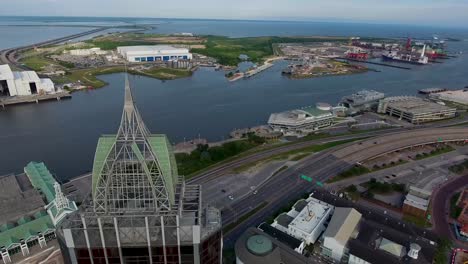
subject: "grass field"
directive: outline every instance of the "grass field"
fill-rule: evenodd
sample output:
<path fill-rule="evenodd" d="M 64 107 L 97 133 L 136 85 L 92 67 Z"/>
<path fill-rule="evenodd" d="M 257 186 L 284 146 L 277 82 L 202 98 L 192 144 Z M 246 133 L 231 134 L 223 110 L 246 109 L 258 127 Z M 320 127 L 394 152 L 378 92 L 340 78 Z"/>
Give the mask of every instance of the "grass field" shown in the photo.
<path fill-rule="evenodd" d="M 192 52 L 202 54 L 217 59 L 220 64 L 235 66 L 240 62 L 239 55 L 243 54 L 248 55 L 251 61 L 259 63 L 266 57 L 274 55 L 274 49 L 278 50 L 274 44 L 283 43 L 303 43 L 329 41 L 347 41 L 347 38 L 342 38 L 338 37 L 334 38 L 310 37 L 257 37 L 235 38 L 231 38 L 220 36 L 205 36 L 206 40 L 205 49 L 192 49 Z"/>
<path fill-rule="evenodd" d="M 21 60 L 21 63 L 35 71 L 41 71 L 43 67 L 44 67 L 51 64 L 58 64 L 51 60 L 39 55 L 34 55 L 25 58 Z"/>

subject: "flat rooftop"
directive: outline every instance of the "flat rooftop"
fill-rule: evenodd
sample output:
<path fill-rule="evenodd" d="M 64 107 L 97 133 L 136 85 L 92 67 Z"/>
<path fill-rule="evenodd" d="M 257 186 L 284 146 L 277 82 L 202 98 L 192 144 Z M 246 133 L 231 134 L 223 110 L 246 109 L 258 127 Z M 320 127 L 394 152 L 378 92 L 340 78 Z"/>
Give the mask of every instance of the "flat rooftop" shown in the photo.
<path fill-rule="evenodd" d="M 350 254 L 358 257 L 368 262 L 373 263 L 385 264 L 390 263 L 425 263 L 427 264 L 432 263 L 436 250 L 436 246 L 431 244 L 426 240 L 416 236 L 403 232 L 399 229 L 394 229 L 386 225 L 365 218 L 360 224 L 359 229 L 359 233 L 356 239 L 351 239 L 348 244 Z M 410 248 L 411 243 L 418 244 L 421 248 L 417 259 L 410 258 L 407 254 Z"/>
<path fill-rule="evenodd" d="M 455 111 L 455 109 L 447 106 L 435 103 L 430 101 L 424 100 L 422 98 L 407 96 L 403 96 L 401 97 L 393 97 L 385 99 L 388 103 L 388 106 L 398 110 L 410 113 L 414 115 L 423 114 L 442 112 L 449 111 Z"/>
<path fill-rule="evenodd" d="M 461 103 L 468 104 L 468 89 L 462 89 L 460 90 L 454 90 L 439 92 L 432 94 L 431 97 L 443 100 L 450 101 L 460 102 Z"/>
<path fill-rule="evenodd" d="M 188 52 L 188 49 L 184 48 L 180 48 L 168 45 L 147 45 L 145 46 L 122 46 L 117 48 L 118 52 L 123 52 L 129 54 L 152 53 L 156 53 L 173 52 Z"/>
<path fill-rule="evenodd" d="M 342 101 L 346 102 L 351 103 L 356 106 L 369 102 L 379 100 L 385 97 L 384 93 L 379 92 L 372 90 L 363 90 L 350 95 L 343 97 Z"/>
<path fill-rule="evenodd" d="M 11 175 L 0 176 L 0 225 L 10 222 L 15 222 L 20 218 L 26 215 L 31 215 L 43 209 L 45 204 L 41 195 L 31 184 L 27 176 L 24 174 L 15 175 L 11 174 Z"/>
<path fill-rule="evenodd" d="M 314 200 L 311 200 L 290 223 L 289 227 L 299 230 L 305 233 L 310 234 L 318 226 L 320 222 L 327 214 L 331 210 L 331 206 L 324 204 L 318 202 Z"/>

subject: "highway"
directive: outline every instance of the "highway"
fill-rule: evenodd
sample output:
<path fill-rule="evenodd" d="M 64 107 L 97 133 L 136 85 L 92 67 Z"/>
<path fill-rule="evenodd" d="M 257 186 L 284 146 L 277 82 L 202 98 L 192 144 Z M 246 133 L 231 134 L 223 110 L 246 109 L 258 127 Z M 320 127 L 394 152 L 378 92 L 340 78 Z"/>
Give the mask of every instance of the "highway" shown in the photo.
<path fill-rule="evenodd" d="M 18 64 L 16 60 L 16 54 L 20 51 L 28 50 L 33 48 L 56 44 L 74 39 L 82 37 L 87 35 L 94 34 L 108 29 L 112 27 L 100 27 L 95 29 L 76 34 L 71 35 L 55 39 L 37 43 L 25 46 L 7 49 L 0 51 L 0 64 L 9 64 L 14 65 L 22 69 L 28 70 L 28 68 Z"/>
<path fill-rule="evenodd" d="M 244 230 L 250 226 L 255 226 L 274 214 L 279 209 L 296 200 L 305 194 L 310 192 L 318 187 L 315 183 L 317 181 L 322 182 L 353 166 L 356 162 L 364 160 L 380 153 L 385 153 L 391 150 L 400 148 L 400 145 L 407 144 L 411 139 L 416 144 L 423 142 L 437 142 L 443 134 L 442 140 L 447 141 L 458 139 L 468 139 L 468 128 L 428 128 L 389 134 L 361 141 L 338 146 L 313 155 L 306 158 L 296 165 L 274 176 L 269 181 L 259 188 L 257 194 L 251 194 L 235 202 L 226 210 L 222 213 L 223 226 L 236 221 L 243 215 L 252 210 L 265 201 L 269 204 L 259 210 L 252 216 L 245 221 L 241 223 L 225 235 L 225 243 L 227 247 L 231 246 Z M 304 174 L 314 179 L 313 184 L 300 179 L 300 174 Z M 395 138 L 403 139 L 395 142 Z"/>

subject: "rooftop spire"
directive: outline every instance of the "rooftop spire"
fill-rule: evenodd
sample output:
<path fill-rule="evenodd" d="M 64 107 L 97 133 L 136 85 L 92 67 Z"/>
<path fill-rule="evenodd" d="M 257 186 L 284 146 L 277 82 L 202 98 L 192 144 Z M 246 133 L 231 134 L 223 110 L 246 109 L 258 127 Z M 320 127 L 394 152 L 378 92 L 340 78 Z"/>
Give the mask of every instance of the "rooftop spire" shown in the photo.
<path fill-rule="evenodd" d="M 128 76 L 128 75 L 126 72 L 125 79 L 125 95 L 124 106 L 124 110 L 129 114 L 134 111 L 135 108 L 134 103 L 133 96 L 131 90 L 129 81 Z"/>

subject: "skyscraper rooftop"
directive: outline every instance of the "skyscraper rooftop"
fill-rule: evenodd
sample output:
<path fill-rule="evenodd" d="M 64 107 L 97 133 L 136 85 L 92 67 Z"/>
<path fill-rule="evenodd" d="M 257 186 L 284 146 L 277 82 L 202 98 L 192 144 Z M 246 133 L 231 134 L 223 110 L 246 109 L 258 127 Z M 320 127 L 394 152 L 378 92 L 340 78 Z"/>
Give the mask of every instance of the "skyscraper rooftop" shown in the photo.
<path fill-rule="evenodd" d="M 145 125 L 135 105 L 128 78 L 126 76 L 124 105 L 120 125 L 116 135 L 104 135 L 99 139 L 94 159 L 92 181 L 92 195 L 80 206 L 80 212 L 73 215 L 63 222 L 60 234 L 63 245 L 70 260 L 103 258 L 107 260 L 119 259 L 124 263 L 132 261 L 172 263 L 181 263 L 182 259 L 193 259 L 193 263 L 221 263 L 221 215 L 217 208 L 204 208 L 201 201 L 201 189 L 199 185 L 186 185 L 182 177 L 178 175 L 175 159 L 171 146 L 165 135 L 151 134 Z M 115 251 L 102 250 L 113 247 Z M 208 252 L 207 247 L 211 248 Z"/>

